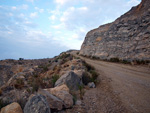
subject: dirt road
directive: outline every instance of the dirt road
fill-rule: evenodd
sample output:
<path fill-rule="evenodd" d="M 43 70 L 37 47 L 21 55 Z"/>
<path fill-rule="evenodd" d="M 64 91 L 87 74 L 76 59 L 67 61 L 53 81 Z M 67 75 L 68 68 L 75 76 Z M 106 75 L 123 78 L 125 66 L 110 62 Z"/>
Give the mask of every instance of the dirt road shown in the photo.
<path fill-rule="evenodd" d="M 83 58 L 86 62 L 95 67 L 96 69 L 100 74 L 99 78 L 98 78 L 100 82 L 95 89 L 90 90 L 86 92 L 84 97 L 85 109 L 90 113 L 112 113 L 110 112 L 117 113 L 123 113 L 121 112 L 128 113 L 150 113 L 150 68 L 142 66 L 134 66 L 122 64 L 113 63 L 100 61 L 92 60 L 85 58 Z"/>

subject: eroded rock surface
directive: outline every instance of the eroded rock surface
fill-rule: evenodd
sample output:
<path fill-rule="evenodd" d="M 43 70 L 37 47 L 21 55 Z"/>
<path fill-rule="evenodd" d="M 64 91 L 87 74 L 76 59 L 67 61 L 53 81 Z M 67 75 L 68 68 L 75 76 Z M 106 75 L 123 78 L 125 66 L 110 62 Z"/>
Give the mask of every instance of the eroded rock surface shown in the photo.
<path fill-rule="evenodd" d="M 150 1 L 148 0 L 142 0 L 142 1 L 138 6 L 134 7 L 128 12 L 123 15 L 112 23 L 100 26 L 99 28 L 92 30 L 88 32 L 83 43 L 80 51 L 80 55 L 84 55 L 90 57 L 97 57 L 103 59 L 108 59 L 117 57 L 117 58 L 121 59 L 132 60 L 136 59 L 141 60 L 150 60 L 150 11 Z"/>
<path fill-rule="evenodd" d="M 56 80 L 55 86 L 59 86 L 63 84 L 66 84 L 69 88 L 71 90 L 78 90 L 79 89 L 79 85 L 83 84 L 82 83 L 82 80 L 81 79 L 77 74 L 72 71 L 70 71 L 60 77 L 57 81 Z"/>
<path fill-rule="evenodd" d="M 10 104 L 3 108 L 2 108 L 0 113 L 23 113 L 21 106 L 17 103 L 15 102 L 11 104 Z"/>
<path fill-rule="evenodd" d="M 41 95 L 35 95 L 31 97 L 30 97 L 24 108 L 24 113 L 51 113 L 51 111 L 48 103 L 45 96 Z"/>

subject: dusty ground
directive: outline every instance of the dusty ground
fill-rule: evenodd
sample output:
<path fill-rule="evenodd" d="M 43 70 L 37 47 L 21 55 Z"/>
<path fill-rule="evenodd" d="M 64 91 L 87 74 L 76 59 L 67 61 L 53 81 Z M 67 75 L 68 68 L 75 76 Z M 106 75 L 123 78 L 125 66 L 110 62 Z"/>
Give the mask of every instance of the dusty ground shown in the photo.
<path fill-rule="evenodd" d="M 99 78 L 98 79 L 100 82 L 95 89 L 93 89 L 86 91 L 83 101 L 84 101 L 82 105 L 85 111 L 85 112 L 92 113 L 150 113 L 150 68 L 149 68 L 145 66 L 135 66 L 120 64 L 113 63 L 100 61 L 92 60 L 85 58 L 84 59 L 85 61 L 95 67 L 96 69 L 100 74 Z"/>

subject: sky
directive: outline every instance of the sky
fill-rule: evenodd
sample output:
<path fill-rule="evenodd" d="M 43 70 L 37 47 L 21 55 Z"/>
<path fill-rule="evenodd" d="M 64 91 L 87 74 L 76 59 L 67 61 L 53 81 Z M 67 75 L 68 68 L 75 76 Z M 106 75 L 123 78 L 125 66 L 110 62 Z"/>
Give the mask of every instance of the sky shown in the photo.
<path fill-rule="evenodd" d="M 64 51 L 71 49 L 77 49 L 79 50 L 83 42 L 87 32 L 100 26 L 107 23 L 112 22 L 126 12 L 131 9 L 131 7 L 135 6 L 140 3 L 140 0 L 0 0 L 0 59 L 17 59 L 22 58 L 29 59 L 50 58 L 55 56 Z"/>

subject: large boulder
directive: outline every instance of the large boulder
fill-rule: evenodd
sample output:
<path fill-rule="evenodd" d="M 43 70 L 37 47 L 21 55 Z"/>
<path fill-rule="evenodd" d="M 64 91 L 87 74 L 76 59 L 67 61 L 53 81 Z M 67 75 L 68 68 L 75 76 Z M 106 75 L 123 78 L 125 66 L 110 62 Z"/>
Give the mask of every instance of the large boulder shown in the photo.
<path fill-rule="evenodd" d="M 32 97 L 30 97 L 24 108 L 24 113 L 51 113 L 51 111 L 48 103 L 45 96 L 37 94 L 38 95 L 32 95 Z"/>
<path fill-rule="evenodd" d="M 10 104 L 5 107 L 4 106 L 1 110 L 1 113 L 23 113 L 23 112 L 20 105 L 18 103 L 14 102 L 15 103 Z"/>
<path fill-rule="evenodd" d="M 48 102 L 51 109 L 60 110 L 64 109 L 63 108 L 63 101 L 58 98 L 55 96 L 54 96 L 47 91 L 42 89 L 40 89 L 39 88 L 38 93 L 45 96 Z"/>
<path fill-rule="evenodd" d="M 66 91 L 58 91 L 57 93 L 56 91 L 54 95 L 62 100 L 64 103 L 65 108 L 69 108 L 73 106 L 73 98 L 71 94 Z"/>
<path fill-rule="evenodd" d="M 80 69 L 82 70 L 74 70 L 75 73 L 82 79 L 83 76 L 85 72 L 85 69 Z"/>
<path fill-rule="evenodd" d="M 73 98 L 71 94 L 69 93 L 69 89 L 64 83 L 63 85 L 55 87 L 56 88 L 44 89 L 45 90 L 49 92 L 49 93 L 57 97 L 62 100 L 65 107 L 65 108 L 69 108 L 73 106 Z"/>
<path fill-rule="evenodd" d="M 70 71 L 60 77 L 57 81 L 56 80 L 55 86 L 59 86 L 63 84 L 66 84 L 69 88 L 71 90 L 78 90 L 80 85 L 82 85 L 82 80 L 77 74 L 72 71 Z"/>
<path fill-rule="evenodd" d="M 55 88 L 43 89 L 49 92 L 53 95 L 55 95 L 55 93 L 61 91 L 65 91 L 69 92 L 69 88 L 64 84 L 63 85 L 54 87 Z"/>

